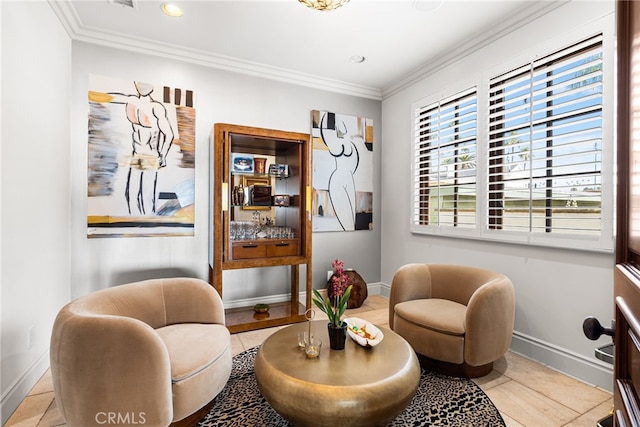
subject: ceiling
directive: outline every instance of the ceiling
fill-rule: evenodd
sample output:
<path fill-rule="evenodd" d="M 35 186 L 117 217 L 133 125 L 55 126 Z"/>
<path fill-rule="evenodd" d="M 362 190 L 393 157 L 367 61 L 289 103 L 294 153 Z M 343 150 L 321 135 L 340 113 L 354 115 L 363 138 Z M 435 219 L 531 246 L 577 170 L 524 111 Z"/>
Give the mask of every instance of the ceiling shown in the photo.
<path fill-rule="evenodd" d="M 564 3 L 556 0 L 535 1 L 515 0 L 352 0 L 338 10 L 325 12 L 309 9 L 295 0 L 174 0 L 185 11 L 181 18 L 170 18 L 161 12 L 161 0 L 133 0 L 134 8 L 117 4 L 117 0 L 48 0 L 73 39 L 166 56 L 214 67 L 376 99 L 381 99 L 429 72 Z M 353 55 L 365 56 L 365 61 L 359 64 L 349 61 Z"/>

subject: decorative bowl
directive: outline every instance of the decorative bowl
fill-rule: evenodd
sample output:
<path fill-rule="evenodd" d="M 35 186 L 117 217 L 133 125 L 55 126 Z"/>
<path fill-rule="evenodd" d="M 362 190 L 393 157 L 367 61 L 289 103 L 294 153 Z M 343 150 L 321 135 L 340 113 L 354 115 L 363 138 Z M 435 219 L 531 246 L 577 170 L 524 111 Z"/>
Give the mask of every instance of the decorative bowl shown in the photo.
<path fill-rule="evenodd" d="M 347 333 L 355 342 L 364 347 L 373 347 L 380 343 L 383 340 L 384 336 L 381 330 L 371 323 L 359 318 L 348 318 L 344 320 L 347 324 Z"/>
<path fill-rule="evenodd" d="M 268 312 L 269 308 L 269 305 L 267 304 L 256 304 L 253 308 L 256 313 L 263 313 Z"/>

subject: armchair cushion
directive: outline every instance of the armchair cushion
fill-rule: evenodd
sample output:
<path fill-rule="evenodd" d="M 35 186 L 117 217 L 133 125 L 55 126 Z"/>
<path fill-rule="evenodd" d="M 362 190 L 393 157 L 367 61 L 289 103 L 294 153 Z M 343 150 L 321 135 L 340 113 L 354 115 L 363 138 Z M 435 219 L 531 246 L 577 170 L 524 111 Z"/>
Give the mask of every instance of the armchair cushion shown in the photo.
<path fill-rule="evenodd" d="M 198 324 L 188 323 L 163 327 L 155 330 L 166 346 L 170 355 L 171 381 L 175 383 L 182 381 L 216 363 L 229 349 L 229 343 L 224 339 L 229 331 L 223 325 Z"/>
<path fill-rule="evenodd" d="M 453 301 L 438 299 L 421 299 L 399 303 L 395 307 L 395 315 L 424 328 L 430 329 L 436 332 L 452 335 L 463 336 L 465 332 L 464 322 L 466 310 L 466 306 Z"/>
<path fill-rule="evenodd" d="M 192 413 L 194 407 L 203 407 L 212 399 L 211 390 L 222 390 L 228 379 L 228 375 L 220 375 L 221 372 L 230 372 L 232 367 L 231 360 L 228 356 L 231 352 L 228 329 L 224 326 L 204 324 L 179 324 L 160 328 L 156 331 L 166 346 L 170 355 L 171 379 L 173 394 L 173 402 L 174 420 L 183 419 Z"/>

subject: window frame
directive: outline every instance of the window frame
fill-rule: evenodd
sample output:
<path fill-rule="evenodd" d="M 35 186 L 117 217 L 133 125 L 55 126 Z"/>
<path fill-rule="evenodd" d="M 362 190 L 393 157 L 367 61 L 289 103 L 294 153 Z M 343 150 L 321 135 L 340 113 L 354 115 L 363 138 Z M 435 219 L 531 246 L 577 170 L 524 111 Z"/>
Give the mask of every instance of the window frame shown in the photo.
<path fill-rule="evenodd" d="M 411 105 L 411 187 L 409 219 L 411 233 L 438 236 L 461 238 L 588 251 L 610 253 L 614 251 L 615 243 L 614 213 L 615 191 L 615 119 L 614 89 L 615 85 L 614 20 L 604 17 L 580 28 L 523 51 L 518 55 L 502 62 L 498 65 L 481 71 L 465 80 L 450 86 L 447 90 L 423 97 Z M 602 217 L 601 230 L 598 236 L 593 236 L 555 232 L 549 233 L 539 233 L 494 229 L 488 227 L 489 208 L 488 204 L 489 182 L 489 104 L 490 82 L 494 77 L 507 73 L 536 60 L 572 46 L 602 33 L 603 74 L 602 93 L 602 161 L 601 178 L 602 186 L 601 201 Z M 473 86 L 477 88 L 477 127 L 476 215 L 475 228 L 465 228 L 431 225 L 422 225 L 414 222 L 415 195 L 413 185 L 417 178 L 415 169 L 417 136 L 414 121 L 418 110 L 441 99 L 453 98 L 457 94 Z"/>
<path fill-rule="evenodd" d="M 465 178 L 461 172 L 467 162 L 461 159 L 466 155 L 460 153 L 465 147 L 471 143 L 472 153 L 476 156 L 478 136 L 477 132 L 478 114 L 478 92 L 477 87 L 470 87 L 449 97 L 425 104 L 414 111 L 414 131 L 420 130 L 420 145 L 416 139 L 414 146 L 412 167 L 415 172 L 419 162 L 421 169 L 424 162 L 428 170 L 432 172 L 422 175 L 413 174 L 412 191 L 415 201 L 412 205 L 412 218 L 417 215 L 426 216 L 428 220 L 431 215 L 435 215 L 438 219 L 437 224 L 423 224 L 421 219 L 416 220 L 420 225 L 437 227 L 470 228 L 461 221 L 461 226 L 440 222 L 441 214 L 447 210 L 438 205 L 433 211 L 430 207 L 430 200 L 419 203 L 415 200 L 424 198 L 423 189 L 418 183 L 431 181 L 422 179 L 434 174 L 429 167 L 431 153 L 436 152 L 437 166 L 444 164 L 442 160 L 459 159 L 452 163 L 453 167 L 450 178 L 447 168 L 447 178 L 453 181 L 448 184 L 443 182 L 442 173 L 439 167 L 437 171 L 438 178 L 434 182 L 438 185 L 432 186 L 426 186 L 430 193 L 435 190 L 439 201 L 441 189 L 451 189 L 454 195 L 453 222 L 457 223 L 458 219 L 473 216 L 473 228 L 476 224 L 477 214 L 469 215 L 461 214 L 458 205 L 464 195 L 465 184 L 472 184 L 477 195 L 477 166 L 471 182 L 464 182 Z M 430 131 L 437 133 L 449 138 L 453 135 L 455 139 L 443 142 L 439 138 L 435 139 L 438 143 L 431 148 L 427 147 L 429 139 L 422 138 L 422 133 Z M 443 126 L 447 118 L 456 117 L 459 111 L 463 112 L 464 121 L 456 125 L 453 133 L 449 132 L 450 127 Z M 438 119 L 444 118 L 431 125 L 419 126 L 419 123 L 429 123 L 428 121 L 420 122 L 420 119 L 429 116 L 422 113 L 430 111 L 437 111 Z M 468 135 L 466 131 L 469 121 L 475 122 L 474 135 Z M 427 153 L 418 157 L 415 151 L 420 151 Z M 425 213 L 416 214 L 416 207 Z"/>
<path fill-rule="evenodd" d="M 413 103 L 411 107 L 411 170 L 410 183 L 411 187 L 409 221 L 411 233 L 467 238 L 480 238 L 477 232 L 478 225 L 478 211 L 482 202 L 478 197 L 479 188 L 482 187 L 484 177 L 481 173 L 482 169 L 478 164 L 483 158 L 480 153 L 481 147 L 482 112 L 483 106 L 481 100 L 482 93 L 477 78 L 471 78 L 466 80 L 458 82 L 450 87 L 430 96 L 425 97 Z M 454 99 L 464 93 L 469 92 L 475 88 L 477 114 L 476 119 L 476 198 L 475 227 L 457 227 L 449 225 L 418 224 L 414 222 L 415 194 L 413 186 L 417 179 L 416 172 L 416 150 L 417 138 L 416 113 L 427 106 L 450 99 Z"/>

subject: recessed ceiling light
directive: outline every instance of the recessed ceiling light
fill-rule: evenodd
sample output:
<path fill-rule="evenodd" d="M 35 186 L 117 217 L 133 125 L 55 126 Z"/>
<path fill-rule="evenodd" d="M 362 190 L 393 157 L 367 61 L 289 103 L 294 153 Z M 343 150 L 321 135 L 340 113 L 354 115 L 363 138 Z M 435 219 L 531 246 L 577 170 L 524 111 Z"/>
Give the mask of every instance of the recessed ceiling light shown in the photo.
<path fill-rule="evenodd" d="M 350 61 L 354 63 L 361 63 L 365 61 L 365 57 L 360 55 L 354 55 L 350 57 Z"/>
<path fill-rule="evenodd" d="M 440 8 L 443 4 L 445 0 L 414 0 L 412 6 L 417 10 L 423 12 L 431 12 L 435 11 Z"/>
<path fill-rule="evenodd" d="M 178 6 L 174 4 L 170 3 L 163 3 L 161 7 L 162 11 L 167 15 L 173 17 L 180 17 L 184 14 L 183 13 L 182 9 Z"/>

